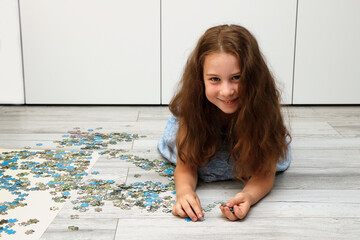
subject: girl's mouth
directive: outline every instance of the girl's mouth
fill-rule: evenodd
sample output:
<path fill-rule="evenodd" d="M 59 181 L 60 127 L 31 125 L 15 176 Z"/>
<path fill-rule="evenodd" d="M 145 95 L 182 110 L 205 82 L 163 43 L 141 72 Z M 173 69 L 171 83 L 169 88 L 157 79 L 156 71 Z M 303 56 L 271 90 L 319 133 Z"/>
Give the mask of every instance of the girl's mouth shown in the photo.
<path fill-rule="evenodd" d="M 235 103 L 238 98 L 230 100 L 226 100 L 218 99 L 221 101 L 225 104 L 230 105 L 234 103 Z"/>

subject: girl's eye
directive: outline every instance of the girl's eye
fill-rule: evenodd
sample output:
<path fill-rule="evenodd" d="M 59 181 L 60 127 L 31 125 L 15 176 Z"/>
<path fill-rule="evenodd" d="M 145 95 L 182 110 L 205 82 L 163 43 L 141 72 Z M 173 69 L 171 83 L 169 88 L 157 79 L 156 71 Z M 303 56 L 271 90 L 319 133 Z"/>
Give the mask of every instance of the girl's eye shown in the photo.
<path fill-rule="evenodd" d="M 213 77 L 209 79 L 212 80 L 210 81 L 216 82 L 220 80 L 220 79 L 216 77 Z"/>
<path fill-rule="evenodd" d="M 237 76 L 233 76 L 233 80 L 239 80 L 240 79 L 240 75 L 235 75 Z"/>

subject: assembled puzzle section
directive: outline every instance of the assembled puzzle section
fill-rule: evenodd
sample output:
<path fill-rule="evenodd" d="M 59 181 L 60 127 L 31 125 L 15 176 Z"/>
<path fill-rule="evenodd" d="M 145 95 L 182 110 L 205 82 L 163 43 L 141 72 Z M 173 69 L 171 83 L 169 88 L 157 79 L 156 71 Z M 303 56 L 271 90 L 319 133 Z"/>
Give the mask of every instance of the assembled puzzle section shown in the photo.
<path fill-rule="evenodd" d="M 115 145 L 120 142 L 131 142 L 139 136 L 125 133 L 113 133 L 107 134 L 97 133 L 92 129 L 82 132 L 79 128 L 75 128 L 64 135 L 62 141 L 56 141 L 58 150 L 46 150 L 36 151 L 27 146 L 25 150 L 1 150 L 0 159 L 0 191 L 1 195 L 0 210 L 0 214 L 10 216 L 9 218 L 3 218 L 0 223 L 0 234 L 3 239 L 11 236 L 11 239 L 26 239 L 28 234 L 32 234 L 31 239 L 39 238 L 43 232 L 64 204 L 71 196 L 75 191 L 81 188 L 83 177 L 89 175 L 87 172 L 96 161 L 99 156 L 98 149 L 104 149 L 109 145 Z M 68 151 L 60 150 L 66 146 L 77 148 L 76 150 Z M 28 229 L 28 226 L 35 224 L 34 229 Z M 42 146 L 42 143 L 37 143 L 36 146 Z M 115 152 L 122 152 L 118 148 Z M 112 181 L 105 181 L 108 185 Z M 26 228 L 22 230 L 21 226 Z"/>
<path fill-rule="evenodd" d="M 26 239 L 26 235 L 32 234 L 32 238 L 39 238 L 66 201 L 76 192 L 77 199 L 72 201 L 74 211 L 83 212 L 94 206 L 96 212 L 102 211 L 101 207 L 105 201 L 111 201 L 113 205 L 122 209 L 129 209 L 133 207 L 138 207 L 153 212 L 162 207 L 165 212 L 169 212 L 173 201 L 174 184 L 172 177 L 174 169 L 172 165 L 164 161 L 144 159 L 127 153 L 122 149 L 108 149 L 108 146 L 115 146 L 122 142 L 130 142 L 139 138 L 137 134 L 119 133 L 104 134 L 92 129 L 82 132 L 78 127 L 64 135 L 62 140 L 55 141 L 60 149 L 35 151 L 28 147 L 24 150 L 1 150 L 0 161 L 1 193 L 0 214 L 12 217 L 2 219 L 0 223 L 0 233 L 5 237 L 12 235 L 11 239 Z M 170 179 L 170 184 L 166 183 L 147 181 L 128 184 L 123 183 L 119 184 L 110 179 L 101 179 L 101 175 L 98 171 L 88 172 L 101 154 L 110 159 L 116 159 L 129 162 L 138 167 L 145 170 L 153 170 Z M 78 149 L 70 151 L 59 150 L 65 147 L 73 147 Z M 69 230 L 77 230 L 77 226 L 69 226 Z M 169 192 L 168 196 L 159 196 L 165 192 Z M 30 229 L 29 225 L 37 225 Z M 27 226 L 22 230 L 21 226 Z M 43 145 L 38 142 L 37 146 Z"/>
<path fill-rule="evenodd" d="M 1 222 L 0 231 L 3 239 L 8 235 L 15 235 L 10 239 L 26 239 L 27 235 L 35 235 L 31 238 L 39 237 L 62 207 L 73 191 L 77 189 L 83 176 L 87 175 L 87 171 L 96 160 L 98 158 L 98 154 L 92 151 L 80 151 L 44 150 L 40 151 L 18 150 L 2 150 L 0 154 L 0 164 L 1 168 L 0 173 L 0 191 L 1 195 L 0 214 L 3 215 Z M 6 219 L 5 216 L 11 216 Z"/>

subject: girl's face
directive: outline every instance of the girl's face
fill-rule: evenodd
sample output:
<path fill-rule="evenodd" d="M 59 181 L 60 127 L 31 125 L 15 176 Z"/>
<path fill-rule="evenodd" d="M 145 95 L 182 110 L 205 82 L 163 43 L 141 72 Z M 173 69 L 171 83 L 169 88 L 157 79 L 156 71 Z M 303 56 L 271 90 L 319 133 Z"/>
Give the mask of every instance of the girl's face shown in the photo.
<path fill-rule="evenodd" d="M 207 99 L 216 106 L 224 113 L 229 114 L 236 112 L 238 108 L 238 92 L 240 76 L 241 73 L 240 68 L 239 60 L 233 55 L 222 52 L 214 53 L 207 56 L 205 58 L 203 69 L 203 76 L 205 87 L 205 94 Z"/>

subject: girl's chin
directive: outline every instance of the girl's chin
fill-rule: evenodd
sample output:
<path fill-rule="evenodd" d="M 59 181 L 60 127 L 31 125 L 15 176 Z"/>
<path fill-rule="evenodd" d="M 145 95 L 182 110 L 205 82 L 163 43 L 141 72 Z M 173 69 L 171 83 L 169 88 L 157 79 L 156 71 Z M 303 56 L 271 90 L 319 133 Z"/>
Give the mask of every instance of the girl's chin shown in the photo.
<path fill-rule="evenodd" d="M 234 107 L 232 108 L 217 107 L 217 108 L 221 114 L 224 114 L 229 115 L 234 114 L 237 110 L 238 109 Z"/>
<path fill-rule="evenodd" d="M 238 110 L 238 104 L 236 103 L 230 105 L 226 105 L 221 102 L 211 102 L 213 107 L 214 107 L 215 111 L 217 111 L 219 115 L 220 114 L 230 115 L 236 113 Z"/>
<path fill-rule="evenodd" d="M 236 111 L 237 110 L 232 111 L 228 111 L 220 110 L 225 114 L 230 115 L 235 113 Z"/>

